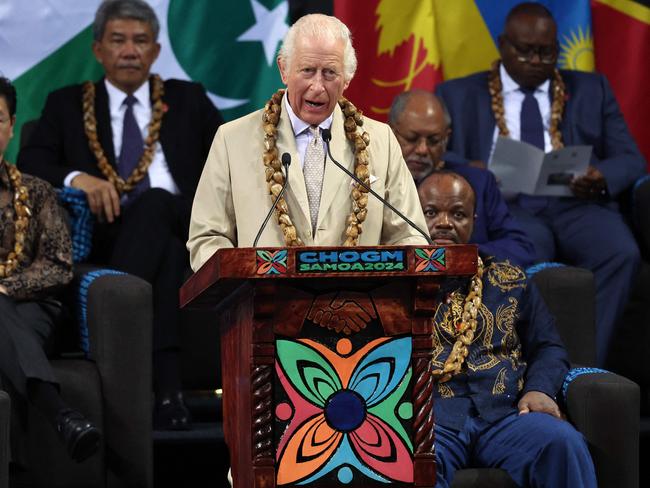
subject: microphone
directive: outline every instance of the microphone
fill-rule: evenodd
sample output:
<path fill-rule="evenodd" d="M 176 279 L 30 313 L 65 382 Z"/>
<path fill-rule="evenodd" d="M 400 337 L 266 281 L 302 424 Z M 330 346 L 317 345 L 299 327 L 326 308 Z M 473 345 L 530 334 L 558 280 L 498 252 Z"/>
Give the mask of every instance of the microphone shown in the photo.
<path fill-rule="evenodd" d="M 410 226 L 421 234 L 427 241 L 430 246 L 435 244 L 428 233 L 426 233 L 413 222 L 381 196 L 373 190 L 360 179 L 332 157 L 329 143 L 332 137 L 330 129 L 322 129 L 322 138 L 327 144 L 327 154 L 334 164 L 369 192 L 406 222 Z"/>
<path fill-rule="evenodd" d="M 281 159 L 282 164 L 285 170 L 285 181 L 280 191 L 274 201 L 270 209 L 257 234 L 252 247 L 257 247 L 257 244 L 260 238 L 262 233 L 266 226 L 270 218 L 277 206 L 279 200 L 283 195 L 286 189 L 289 180 L 288 176 L 288 172 L 291 161 L 291 155 L 286 152 L 282 154 Z"/>

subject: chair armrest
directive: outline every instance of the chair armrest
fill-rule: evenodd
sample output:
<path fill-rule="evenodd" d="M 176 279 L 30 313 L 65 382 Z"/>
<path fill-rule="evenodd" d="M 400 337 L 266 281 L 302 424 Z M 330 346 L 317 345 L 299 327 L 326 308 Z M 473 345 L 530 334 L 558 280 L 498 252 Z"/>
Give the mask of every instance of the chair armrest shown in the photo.
<path fill-rule="evenodd" d="M 558 331 L 566 348 L 572 363 L 591 365 L 595 364 L 595 287 L 593 275 L 590 271 L 576 267 L 564 266 L 559 267 L 553 266 L 544 268 L 533 274 L 532 279 L 536 284 L 548 308 L 555 317 Z"/>
<path fill-rule="evenodd" d="M 584 436 L 588 444 L 596 469 L 599 488 L 639 488 L 639 437 L 640 427 L 639 423 L 640 393 L 638 385 L 624 377 L 608 372 L 591 373 L 587 370 L 584 374 L 580 374 L 574 377 L 567 386 L 565 399 L 568 418 Z"/>
<path fill-rule="evenodd" d="M 10 456 L 9 430 L 10 428 L 10 400 L 9 395 L 5 392 L 0 390 L 0 488 L 8 488 L 8 475 Z"/>
<path fill-rule="evenodd" d="M 107 451 L 107 465 L 120 479 L 125 480 L 129 486 L 153 486 L 152 419 L 152 298 L 150 285 L 142 279 L 126 274 L 93 270 L 89 274 L 95 278 L 86 285 L 87 300 L 85 306 L 86 322 L 88 330 L 88 358 L 96 363 L 102 382 L 105 418 L 104 433 Z M 89 269 L 79 266 L 80 272 Z"/>
<path fill-rule="evenodd" d="M 650 256 L 650 175 L 646 175 L 638 180 L 633 191 L 633 208 L 635 225 L 638 232 L 639 244 L 645 256 Z"/>

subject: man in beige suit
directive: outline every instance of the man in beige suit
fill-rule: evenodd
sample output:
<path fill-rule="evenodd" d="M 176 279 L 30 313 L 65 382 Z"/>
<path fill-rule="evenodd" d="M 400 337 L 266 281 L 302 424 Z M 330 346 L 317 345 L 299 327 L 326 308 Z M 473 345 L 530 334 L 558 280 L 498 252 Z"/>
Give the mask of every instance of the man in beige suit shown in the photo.
<path fill-rule="evenodd" d="M 341 98 L 356 71 L 356 59 L 348 28 L 336 18 L 318 14 L 302 17 L 288 31 L 278 57 L 278 67 L 287 90 L 276 93 L 263 109 L 221 126 L 215 137 L 194 199 L 188 244 L 192 267 L 196 271 L 218 248 L 252 246 L 256 235 L 285 179 L 280 161 L 284 152 L 292 157 L 286 194 L 279 202 L 275 217 L 265 228 L 257 245 L 269 247 L 296 245 L 308 246 L 426 244 L 425 238 L 325 158 L 328 143 L 322 137 L 324 128 L 331 130 L 330 148 L 333 157 L 363 180 L 422 229 L 426 226 L 413 180 L 403 159 L 400 147 L 388 125 L 360 116 L 353 105 Z"/>

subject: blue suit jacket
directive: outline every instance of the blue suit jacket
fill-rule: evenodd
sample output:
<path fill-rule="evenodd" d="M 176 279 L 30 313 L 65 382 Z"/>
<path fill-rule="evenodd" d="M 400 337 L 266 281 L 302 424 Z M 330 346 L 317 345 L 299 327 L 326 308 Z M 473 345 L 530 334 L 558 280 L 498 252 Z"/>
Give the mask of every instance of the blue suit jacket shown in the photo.
<path fill-rule="evenodd" d="M 519 266 L 526 267 L 532 264 L 535 260 L 535 250 L 533 244 L 511 214 L 504 200 L 492 173 L 486 170 L 476 168 L 460 162 L 447 160 L 444 168 L 457 173 L 466 179 L 474 189 L 476 196 L 476 205 L 474 227 L 470 242 L 478 244 L 481 253 L 494 256 L 500 260 L 508 259 Z"/>
<path fill-rule="evenodd" d="M 562 70 L 561 74 L 566 86 L 567 99 L 560 127 L 564 145 L 593 145 L 593 154 L 591 164 L 600 170 L 606 179 L 610 195 L 615 196 L 635 182 L 645 171 L 645 162 L 628 130 L 609 84 L 603 75 L 597 74 Z M 487 161 L 491 149 L 495 126 L 495 120 L 491 107 L 491 100 L 488 88 L 487 72 L 481 72 L 467 77 L 448 81 L 438 86 L 437 93 L 444 101 L 451 115 L 453 130 L 447 149 L 469 159 Z"/>
<path fill-rule="evenodd" d="M 554 398 L 559 391 L 569 368 L 568 358 L 552 316 L 535 284 L 529 281 L 521 268 L 483 256 L 485 266 L 481 312 L 477 318 L 477 328 L 461 373 L 455 376 L 448 382 L 439 384 L 434 393 L 436 400 L 434 404 L 436 423 L 459 431 L 469 415 L 479 416 L 490 422 L 494 422 L 516 410 L 518 401 L 522 395 L 530 391 L 540 391 Z M 459 288 L 460 295 L 453 293 L 438 308 L 435 315 L 434 348 L 433 365 L 440 368 L 449 355 L 456 340 L 454 306 L 462 309 L 467 292 L 466 286 Z"/>

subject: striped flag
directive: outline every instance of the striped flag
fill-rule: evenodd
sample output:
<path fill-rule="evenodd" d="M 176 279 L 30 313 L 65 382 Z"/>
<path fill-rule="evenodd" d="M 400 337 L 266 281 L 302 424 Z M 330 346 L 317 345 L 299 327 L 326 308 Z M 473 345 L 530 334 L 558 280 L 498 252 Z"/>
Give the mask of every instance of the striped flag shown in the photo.
<path fill-rule="evenodd" d="M 650 1 L 643 2 L 628 0 L 593 0 L 592 8 L 596 62 L 596 68 L 607 76 L 615 92 L 622 111 L 633 135 L 650 168 L 650 92 L 648 88 L 650 84 Z"/>
<path fill-rule="evenodd" d="M 161 27 L 160 37 L 161 53 L 151 70 L 166 78 L 190 79 L 202 83 L 227 120 L 261 108 L 273 92 L 282 85 L 275 63 L 275 59 L 280 42 L 288 29 L 288 0 L 240 0 L 236 2 L 205 0 L 147 0 L 158 16 Z M 92 22 L 100 0 L 3 0 L 0 5 L 0 72 L 14 81 L 18 94 L 17 129 L 26 121 L 39 117 L 48 93 L 63 86 L 99 78 L 104 73 L 92 54 Z M 15 161 L 20 136 L 17 132 L 6 153 L 7 160 Z"/>
<path fill-rule="evenodd" d="M 303 1 L 291 0 L 292 11 L 304 13 L 307 9 L 298 8 L 300 4 L 309 4 L 309 11 L 331 11 L 350 27 L 360 60 L 358 72 L 345 95 L 371 117 L 385 121 L 392 99 L 399 93 L 414 88 L 432 89 L 444 79 L 451 79 L 488 69 L 493 61 L 498 58 L 497 39 L 503 28 L 505 16 L 521 0 L 368 0 L 361 2 L 342 0 Z M 541 3 L 551 10 L 557 22 L 561 52 L 558 65 L 563 68 L 590 71 L 594 69 L 593 48 L 589 0 L 542 0 Z"/>

